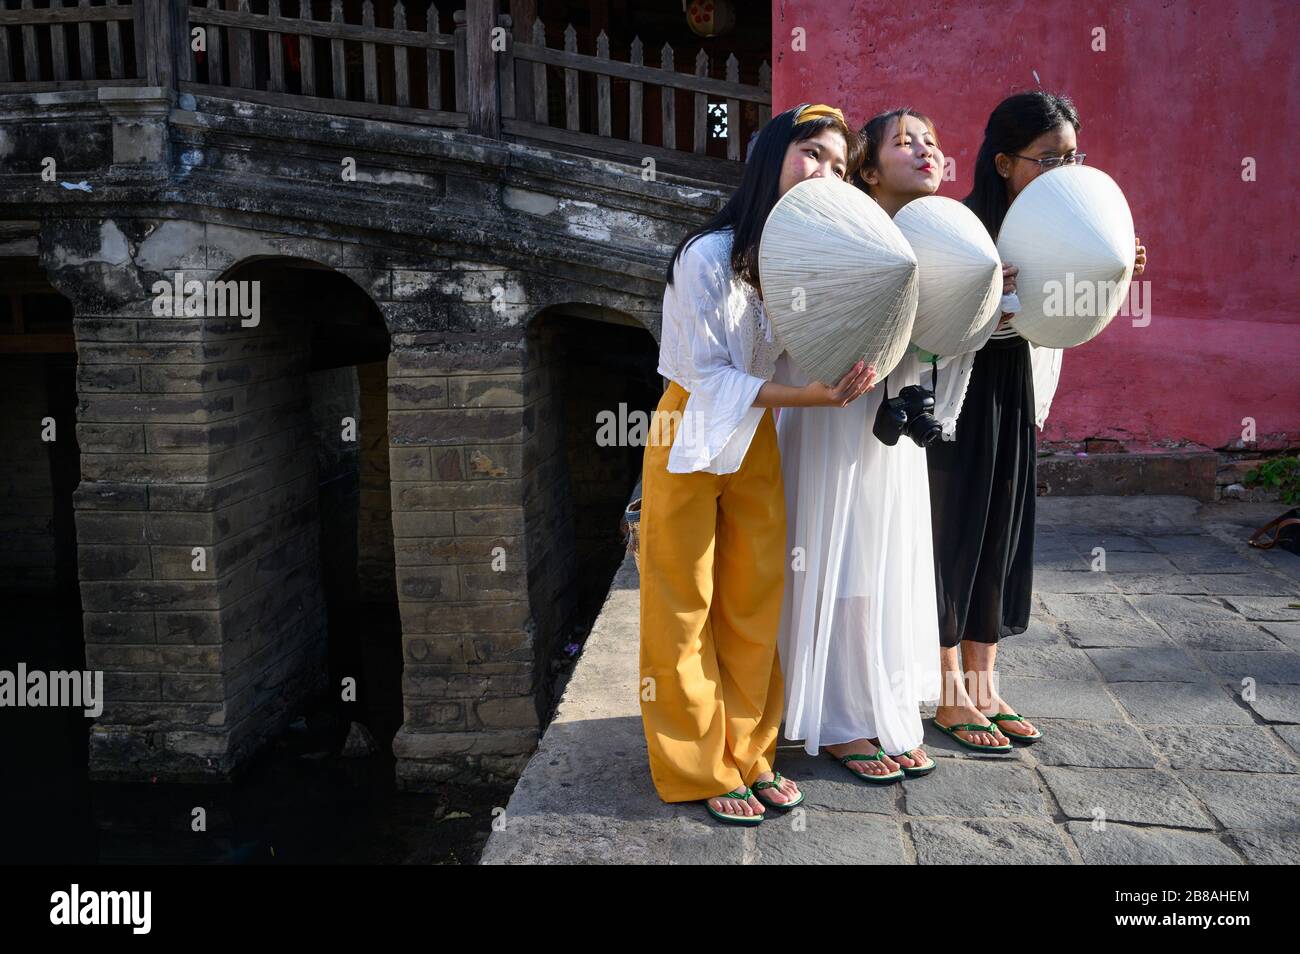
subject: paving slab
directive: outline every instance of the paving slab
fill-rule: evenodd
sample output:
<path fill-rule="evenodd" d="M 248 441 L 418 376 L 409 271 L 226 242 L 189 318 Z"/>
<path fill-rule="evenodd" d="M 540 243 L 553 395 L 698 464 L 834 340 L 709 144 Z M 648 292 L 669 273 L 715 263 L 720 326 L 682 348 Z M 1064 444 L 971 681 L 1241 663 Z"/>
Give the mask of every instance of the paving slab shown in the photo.
<path fill-rule="evenodd" d="M 1158 770 L 1114 769 L 1044 766 L 1038 770 L 1067 818 L 1157 825 L 1195 829 L 1213 829 L 1212 820 L 1192 793 L 1174 775 Z"/>
<path fill-rule="evenodd" d="M 894 865 L 908 863 L 907 843 L 899 823 L 892 820 L 846 813 L 805 811 L 796 808 L 786 815 L 766 820 L 754 830 L 756 849 L 751 863 L 762 865 L 811 864 Z"/>
<path fill-rule="evenodd" d="M 1300 654 L 1289 651 L 1269 652 L 1203 652 L 1197 654 L 1208 669 L 1224 681 L 1239 684 L 1246 678 L 1254 679 L 1258 683 L 1278 683 L 1294 685 L 1300 684 Z"/>
<path fill-rule="evenodd" d="M 1239 705 L 1228 692 L 1218 685 L 1178 682 L 1174 683 L 1113 683 L 1107 689 L 1116 696 L 1123 707 L 1138 725 L 1249 725 L 1255 722 L 1250 713 Z"/>
<path fill-rule="evenodd" d="M 1166 627 L 1168 635 L 1173 642 L 1195 651 L 1239 651 L 1244 652 L 1277 651 L 1296 647 L 1267 628 L 1278 624 L 1263 624 L 1246 621 L 1221 621 Z"/>
<path fill-rule="evenodd" d="M 1265 630 L 1284 642 L 1295 651 L 1300 652 L 1300 622 L 1272 621 L 1265 621 L 1258 624 Z"/>
<path fill-rule="evenodd" d="M 1225 828 L 1296 832 L 1300 832 L 1300 780 L 1293 774 L 1272 774 L 1213 771 L 1183 771 L 1178 776 Z"/>
<path fill-rule="evenodd" d="M 1241 621 L 1242 617 L 1236 611 L 1224 604 L 1223 599 L 1205 596 L 1166 594 L 1142 594 L 1125 597 L 1146 618 L 1172 633 L 1178 626 L 1193 625 L 1203 625 L 1208 623 Z"/>
<path fill-rule="evenodd" d="M 1018 865 L 1071 864 L 1072 860 L 1057 828 L 1048 821 L 970 819 L 961 821 L 917 820 L 910 824 L 918 864 L 969 865 L 1010 864 Z"/>
<path fill-rule="evenodd" d="M 1269 727 L 1296 755 L 1300 755 L 1300 725 L 1273 725 Z"/>
<path fill-rule="evenodd" d="M 1300 865 L 1300 833 L 1286 833 L 1240 830 L 1235 830 L 1228 833 L 1228 839 L 1247 859 L 1249 864 L 1282 865 Z"/>
<path fill-rule="evenodd" d="M 1106 620 L 1139 625 L 1145 621 L 1138 613 L 1133 602 L 1120 594 L 1064 594 L 1042 593 L 1041 597 L 1048 613 L 1052 616 L 1064 621 L 1083 620 Z"/>
<path fill-rule="evenodd" d="M 1085 571 L 1080 572 L 1051 569 L 1040 570 L 1036 568 L 1034 578 L 1034 589 L 1041 593 L 1074 594 L 1100 593 L 1113 594 L 1117 592 L 1114 582 L 1109 574 L 1099 572 Z"/>
<path fill-rule="evenodd" d="M 1086 864 L 1137 865 L 1239 865 L 1244 863 L 1239 855 L 1212 834 L 1157 827 L 1140 827 L 1111 823 L 1099 825 L 1071 820 L 1066 827 Z"/>
<path fill-rule="evenodd" d="M 979 763 L 968 760 L 946 760 L 933 773 L 920 779 L 903 781 L 905 813 L 911 816 L 964 817 L 988 818 L 1016 816 L 1045 817 L 1047 811 L 1036 777 L 1028 765 Z"/>
<path fill-rule="evenodd" d="M 1292 596 L 1228 596 L 1223 598 L 1237 611 L 1248 620 L 1300 622 L 1300 597 Z"/>
<path fill-rule="evenodd" d="M 1084 650 L 1108 683 L 1157 682 L 1213 682 L 1218 680 L 1185 651 L 1176 647 L 1163 648 L 1126 647 L 1122 648 L 1097 648 Z"/>
<path fill-rule="evenodd" d="M 1263 726 L 1221 726 L 1216 728 L 1184 726 L 1149 726 L 1141 730 L 1154 748 L 1174 770 L 1218 770 L 1283 774 L 1300 772 L 1300 761 L 1278 742 L 1270 728 Z"/>
<path fill-rule="evenodd" d="M 1202 586 L 1207 594 L 1219 596 L 1275 596 L 1279 597 L 1286 596 L 1296 597 L 1300 592 L 1300 586 L 1297 582 L 1279 574 L 1261 571 L 1256 571 L 1249 574 L 1202 574 L 1195 577 L 1196 582 Z"/>
<path fill-rule="evenodd" d="M 1013 705 L 1018 713 L 1031 720 L 1041 717 L 1088 720 L 1097 722 L 1124 721 L 1124 715 L 1097 676 L 1094 681 L 1077 681 L 1006 675 L 999 680 L 999 692 L 1003 698 Z"/>
<path fill-rule="evenodd" d="M 1119 592 L 1126 595 L 1137 594 L 1158 594 L 1207 595 L 1208 591 L 1201 581 L 1205 577 L 1174 573 L 1140 573 L 1112 572 L 1107 574 L 1114 588 Z"/>
<path fill-rule="evenodd" d="M 1109 552 L 1154 553 L 1156 549 L 1148 538 L 1125 534 L 1099 531 L 1094 533 L 1070 533 L 1064 535 L 1074 547 L 1082 553 L 1090 554 L 1094 547 L 1102 546 Z"/>
<path fill-rule="evenodd" d="M 1146 621 L 1134 622 L 1121 622 L 1106 620 L 1075 619 L 1061 622 L 1060 627 L 1067 641 L 1077 648 L 1132 647 L 1156 647 L 1173 648 L 1175 644 L 1166 632 L 1154 624 Z"/>
<path fill-rule="evenodd" d="M 1275 723 L 1296 724 L 1300 723 L 1300 687 L 1275 683 L 1269 684 L 1255 685 L 1249 695 L 1244 690 L 1239 690 L 1239 698 L 1266 723 Z"/>
<path fill-rule="evenodd" d="M 1099 722 L 1052 719 L 1039 719 L 1034 723 L 1044 735 L 1044 739 L 1032 746 L 1032 755 L 1040 764 L 1104 768 L 1154 768 L 1158 762 L 1156 752 L 1144 736 L 1133 726 L 1120 722 Z"/>
<path fill-rule="evenodd" d="M 1022 643 L 1017 637 L 1010 637 L 1000 642 L 996 660 L 996 668 L 1002 676 L 1023 676 L 1090 681 L 1098 677 L 1097 670 L 1084 652 L 1065 644 Z"/>

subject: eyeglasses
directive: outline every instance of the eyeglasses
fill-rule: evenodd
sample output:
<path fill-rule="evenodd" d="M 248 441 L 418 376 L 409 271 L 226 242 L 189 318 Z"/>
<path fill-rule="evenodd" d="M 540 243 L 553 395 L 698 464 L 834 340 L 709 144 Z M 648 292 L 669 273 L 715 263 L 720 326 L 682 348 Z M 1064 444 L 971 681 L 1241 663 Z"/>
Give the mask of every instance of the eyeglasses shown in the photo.
<path fill-rule="evenodd" d="M 1083 164 L 1086 154 L 1081 152 L 1068 156 L 1051 157 L 1040 159 L 1014 154 L 1008 154 L 1014 157 L 1038 163 L 1042 171 L 1047 171 L 1063 165 L 1076 164 Z"/>

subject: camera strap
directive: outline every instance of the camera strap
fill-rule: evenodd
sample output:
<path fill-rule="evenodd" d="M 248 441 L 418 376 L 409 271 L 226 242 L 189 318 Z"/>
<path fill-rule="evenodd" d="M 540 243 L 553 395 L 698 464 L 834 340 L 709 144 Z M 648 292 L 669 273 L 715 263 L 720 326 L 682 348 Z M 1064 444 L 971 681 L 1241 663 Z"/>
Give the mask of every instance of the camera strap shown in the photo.
<path fill-rule="evenodd" d="M 937 356 L 931 359 L 931 372 L 932 370 L 931 390 L 937 399 Z M 889 376 L 887 375 L 881 385 L 884 392 L 882 401 L 889 399 L 888 386 Z"/>

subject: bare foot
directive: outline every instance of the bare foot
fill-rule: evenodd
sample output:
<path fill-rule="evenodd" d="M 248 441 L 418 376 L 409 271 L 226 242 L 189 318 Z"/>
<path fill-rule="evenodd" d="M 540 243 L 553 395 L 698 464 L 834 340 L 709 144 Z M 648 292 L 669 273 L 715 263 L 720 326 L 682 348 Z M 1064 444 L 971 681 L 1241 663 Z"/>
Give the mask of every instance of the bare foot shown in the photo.
<path fill-rule="evenodd" d="M 844 764 L 860 774 L 879 776 L 891 774 L 899 770 L 900 764 L 885 754 L 882 760 L 875 761 L 863 760 L 854 760 Z M 873 755 L 880 750 L 879 746 L 866 739 L 860 739 L 842 744 L 822 747 L 838 759 L 850 755 Z"/>
<path fill-rule="evenodd" d="M 965 706 L 940 706 L 936 708 L 935 719 L 938 724 L 948 726 L 964 723 L 983 725 L 988 724 L 987 718 L 972 705 Z M 958 730 L 953 734 L 975 745 L 998 746 L 1009 744 L 1009 740 L 995 727 L 990 731 Z"/>
<path fill-rule="evenodd" d="M 754 796 L 750 795 L 748 799 L 732 797 L 729 794 L 708 799 L 708 803 L 714 810 L 726 815 L 747 816 L 763 815 L 765 810 Z"/>
<path fill-rule="evenodd" d="M 1007 735 L 1033 736 L 1038 733 L 1033 724 L 1026 720 L 1017 721 L 1013 720 L 1003 720 L 994 724 Z M 985 719 L 992 715 L 1002 713 L 1014 715 L 1016 711 L 999 696 L 994 696 L 992 700 L 994 704 L 991 710 L 987 713 L 983 714 Z"/>
<path fill-rule="evenodd" d="M 789 777 L 782 776 L 779 787 L 765 789 L 765 797 L 775 803 L 782 805 L 797 800 L 800 794 L 797 786 Z M 772 781 L 775 776 L 773 772 L 764 772 L 755 777 L 755 781 Z"/>

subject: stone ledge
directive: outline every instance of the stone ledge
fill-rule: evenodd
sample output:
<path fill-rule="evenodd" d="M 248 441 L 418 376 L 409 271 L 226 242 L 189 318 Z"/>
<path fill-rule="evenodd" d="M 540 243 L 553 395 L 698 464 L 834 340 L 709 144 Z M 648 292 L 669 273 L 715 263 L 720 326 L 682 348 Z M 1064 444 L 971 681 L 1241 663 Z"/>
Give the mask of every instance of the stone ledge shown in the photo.
<path fill-rule="evenodd" d="M 1064 450 L 1037 460 L 1038 495 L 1042 496 L 1147 495 L 1170 495 L 1187 496 L 1206 501 L 1214 500 L 1219 462 L 1218 454 L 1209 448 L 1199 447 L 1173 450 L 1130 446 L 1121 452 L 1092 454 L 1082 457 Z"/>

